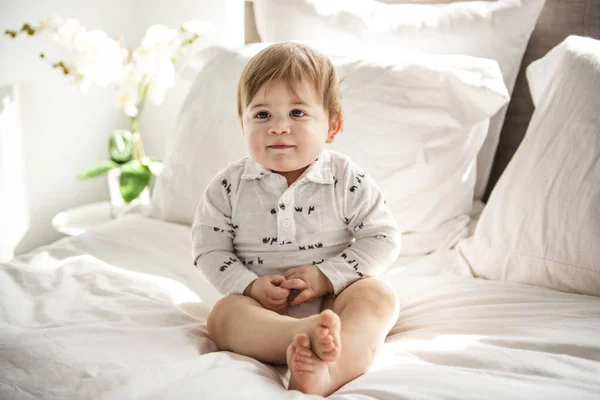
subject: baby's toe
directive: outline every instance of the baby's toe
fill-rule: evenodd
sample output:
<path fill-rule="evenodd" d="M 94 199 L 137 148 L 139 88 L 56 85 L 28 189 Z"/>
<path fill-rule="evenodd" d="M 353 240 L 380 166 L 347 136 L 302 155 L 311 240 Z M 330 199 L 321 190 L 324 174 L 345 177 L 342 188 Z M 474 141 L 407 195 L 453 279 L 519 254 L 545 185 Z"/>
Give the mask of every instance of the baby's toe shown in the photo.
<path fill-rule="evenodd" d="M 317 334 L 319 338 L 324 338 L 328 336 L 330 336 L 330 332 L 328 328 L 324 327 L 318 327 L 317 330 Z"/>
<path fill-rule="evenodd" d="M 310 339 L 308 335 L 303 333 L 296 335 L 293 340 L 292 345 L 297 348 L 302 349 L 302 348 L 306 349 L 310 349 Z"/>

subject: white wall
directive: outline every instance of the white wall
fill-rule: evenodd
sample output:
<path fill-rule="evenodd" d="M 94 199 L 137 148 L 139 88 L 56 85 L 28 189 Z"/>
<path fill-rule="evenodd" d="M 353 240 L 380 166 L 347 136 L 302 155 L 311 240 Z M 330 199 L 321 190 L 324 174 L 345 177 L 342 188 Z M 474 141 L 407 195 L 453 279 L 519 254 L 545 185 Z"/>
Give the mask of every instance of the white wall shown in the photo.
<path fill-rule="evenodd" d="M 0 41 L 0 258 L 12 250 L 18 255 L 62 237 L 51 228 L 51 219 L 56 213 L 75 206 L 108 199 L 106 181 L 101 178 L 79 182 L 75 177 L 76 173 L 96 161 L 107 157 L 107 137 L 115 128 L 128 127 L 128 120 L 114 105 L 116 94 L 115 90 L 95 88 L 86 94 L 72 88 L 60 74 L 37 57 L 41 50 L 52 60 L 51 54 L 60 54 L 60 50 L 54 44 L 26 37 L 12 40 L 3 35 Z M 198 18 L 216 24 L 219 33 L 200 45 L 215 43 L 241 44 L 243 40 L 243 0 L 237 0 L 171 0 L 111 0 L 95 1 L 61 0 L 0 0 L 0 30 L 16 29 L 25 21 L 36 22 L 54 12 L 63 16 L 76 18 L 89 29 L 96 28 L 103 29 L 111 36 L 122 36 L 130 49 L 136 46 L 150 24 L 159 23 L 174 27 L 187 20 Z M 178 81 L 176 88 L 169 91 L 162 107 L 147 105 L 142 120 L 142 131 L 148 155 L 163 157 L 181 103 L 189 87 L 190 82 Z M 2 104 L 2 99 L 7 99 L 8 107 Z M 14 162 L 22 159 L 21 168 Z"/>

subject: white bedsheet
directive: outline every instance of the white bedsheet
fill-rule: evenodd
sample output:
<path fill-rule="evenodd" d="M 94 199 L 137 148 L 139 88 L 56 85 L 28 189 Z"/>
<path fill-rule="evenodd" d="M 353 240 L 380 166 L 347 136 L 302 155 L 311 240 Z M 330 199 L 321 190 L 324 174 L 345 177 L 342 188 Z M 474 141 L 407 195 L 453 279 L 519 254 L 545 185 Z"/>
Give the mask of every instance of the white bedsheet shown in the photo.
<path fill-rule="evenodd" d="M 215 346 L 206 336 L 205 320 L 211 304 L 219 297 L 191 266 L 189 228 L 132 215 L 77 237 L 65 239 L 10 263 L 0 264 L 0 399 L 310 399 L 319 397 L 284 390 L 285 369 L 272 367 L 229 352 L 215 352 Z M 385 275 L 397 289 L 402 305 L 401 315 L 372 371 L 339 389 L 330 399 L 600 399 L 600 299 L 514 284 L 434 275 L 454 260 L 451 252 L 441 252 Z"/>

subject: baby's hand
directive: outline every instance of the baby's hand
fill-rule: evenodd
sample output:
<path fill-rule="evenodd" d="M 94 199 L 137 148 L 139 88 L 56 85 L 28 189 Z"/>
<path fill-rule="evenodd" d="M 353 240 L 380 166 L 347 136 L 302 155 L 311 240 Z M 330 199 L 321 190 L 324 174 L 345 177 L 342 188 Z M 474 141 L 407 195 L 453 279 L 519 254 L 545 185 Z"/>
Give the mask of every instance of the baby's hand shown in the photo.
<path fill-rule="evenodd" d="M 329 280 L 317 266 L 313 265 L 300 265 L 300 266 L 289 269 L 282 275 L 287 279 L 279 286 L 282 288 L 291 290 L 296 289 L 301 291 L 292 301 L 292 305 L 297 305 L 311 299 L 323 297 L 327 292 L 333 292 L 333 286 Z"/>
<path fill-rule="evenodd" d="M 285 281 L 285 277 L 281 275 L 272 275 L 258 278 L 251 283 L 245 291 L 244 294 L 255 299 L 265 308 L 276 312 L 282 314 L 287 311 L 288 303 L 289 289 L 280 287 L 281 283 Z"/>

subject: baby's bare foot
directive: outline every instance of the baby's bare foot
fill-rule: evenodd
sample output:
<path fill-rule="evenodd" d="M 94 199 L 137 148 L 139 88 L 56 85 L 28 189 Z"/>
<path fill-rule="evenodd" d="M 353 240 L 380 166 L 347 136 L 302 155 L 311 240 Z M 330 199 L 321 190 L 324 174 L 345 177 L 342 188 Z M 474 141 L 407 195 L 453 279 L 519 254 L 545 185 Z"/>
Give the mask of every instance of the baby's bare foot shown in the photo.
<path fill-rule="evenodd" d="M 311 349 L 311 342 L 308 335 L 300 333 L 296 335 L 293 341 L 288 347 L 286 355 L 287 364 L 291 374 L 290 382 L 288 388 L 290 390 L 298 390 L 306 394 L 328 395 L 330 375 L 327 363 L 319 358 Z"/>
<path fill-rule="evenodd" d="M 316 326 L 309 332 L 311 348 L 312 350 L 321 360 L 329 362 L 335 361 L 339 356 L 341 351 L 340 332 L 341 324 L 339 316 L 331 310 L 323 310 L 318 316 L 316 320 Z"/>

